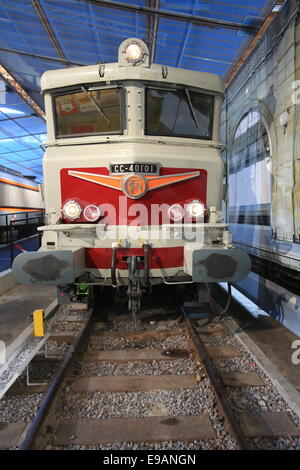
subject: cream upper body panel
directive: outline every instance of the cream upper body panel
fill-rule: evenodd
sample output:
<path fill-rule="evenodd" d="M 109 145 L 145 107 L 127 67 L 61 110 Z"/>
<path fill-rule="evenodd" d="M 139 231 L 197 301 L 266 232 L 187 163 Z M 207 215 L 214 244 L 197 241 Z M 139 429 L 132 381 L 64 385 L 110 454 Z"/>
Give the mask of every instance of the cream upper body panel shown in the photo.
<path fill-rule="evenodd" d="M 121 45 L 119 51 L 119 62 L 106 64 L 76 67 L 44 72 L 41 81 L 41 88 L 45 95 L 48 137 L 47 148 L 43 161 L 45 181 L 45 197 L 47 211 L 59 214 L 61 206 L 60 170 L 64 168 L 89 168 L 99 166 L 109 167 L 109 163 L 127 162 L 158 162 L 165 166 L 176 168 L 196 168 L 206 170 L 208 175 L 207 188 L 207 206 L 215 206 L 220 211 L 222 195 L 223 162 L 220 153 L 219 133 L 221 105 L 224 93 L 223 81 L 218 75 L 153 64 L 149 66 L 147 59 L 144 64 L 134 65 L 125 63 Z M 211 136 L 211 140 L 195 138 L 155 135 L 145 135 L 145 84 L 157 82 L 159 87 L 166 85 L 167 87 L 179 85 L 189 87 L 214 96 L 214 114 Z M 123 84 L 124 127 L 121 133 L 117 135 L 108 134 L 90 135 L 58 138 L 56 134 L 54 110 L 52 95 L 68 88 L 96 84 L 101 87 L 111 86 L 116 83 Z"/>
<path fill-rule="evenodd" d="M 108 63 L 108 64 L 77 67 L 48 71 L 43 74 L 41 80 L 41 88 L 43 92 L 66 87 L 89 83 L 101 83 L 105 84 L 112 81 L 125 80 L 154 81 L 165 82 L 169 84 L 177 84 L 189 86 L 209 91 L 216 94 L 224 95 L 224 85 L 222 80 L 218 75 L 202 72 L 198 72 L 185 69 L 170 67 L 165 67 L 157 64 L 153 64 L 149 67 L 135 66 L 120 66 L 119 63 Z M 102 71 L 103 77 L 100 76 L 100 66 Z"/>
<path fill-rule="evenodd" d="M 45 104 L 47 117 L 48 145 L 67 145 L 88 143 L 119 140 L 144 137 L 145 85 L 157 82 L 158 87 L 166 86 L 171 87 L 181 86 L 192 88 L 215 97 L 214 102 L 214 114 L 211 140 L 218 144 L 219 134 L 221 105 L 224 93 L 224 85 L 222 80 L 218 75 L 155 64 L 150 64 L 150 59 L 148 47 L 144 42 L 136 38 L 128 38 L 120 44 L 118 55 L 118 62 L 98 65 L 84 66 L 48 71 L 43 74 L 41 80 L 42 91 L 45 95 Z M 122 106 L 125 107 L 126 119 L 125 127 L 119 135 L 115 136 L 110 133 L 106 136 L 104 134 L 96 136 L 86 135 L 84 137 L 74 136 L 76 140 L 57 138 L 54 126 L 55 117 L 52 95 L 73 87 L 80 88 L 86 84 L 91 85 L 95 84 L 100 87 L 109 87 L 117 84 L 123 86 L 126 91 Z M 128 54 L 128 50 L 133 46 L 139 57 Z"/>
<path fill-rule="evenodd" d="M 55 126 L 55 112 L 51 93 L 47 92 L 45 96 L 45 107 L 47 118 L 47 139 L 46 146 L 56 145 L 63 146 L 110 142 L 124 141 L 143 138 L 148 141 L 163 141 L 167 143 L 191 143 L 199 144 L 203 146 L 215 146 L 220 147 L 220 118 L 223 95 L 214 95 L 214 107 L 211 140 L 204 140 L 197 138 L 154 135 L 145 135 L 144 129 L 145 125 L 145 88 L 146 82 L 139 80 L 128 80 L 124 85 L 124 103 L 122 104 L 124 115 L 124 129 L 118 134 L 109 134 L 105 133 L 99 134 L 79 136 L 75 135 L 71 137 L 61 137 L 57 138 Z M 166 86 L 170 86 L 170 82 L 166 82 Z"/>

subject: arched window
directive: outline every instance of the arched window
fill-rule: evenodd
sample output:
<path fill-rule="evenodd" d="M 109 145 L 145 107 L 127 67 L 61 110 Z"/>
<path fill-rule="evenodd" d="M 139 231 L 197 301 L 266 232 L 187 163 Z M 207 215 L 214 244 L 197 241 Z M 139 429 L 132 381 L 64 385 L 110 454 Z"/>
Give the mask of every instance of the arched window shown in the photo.
<path fill-rule="evenodd" d="M 233 140 L 231 156 L 229 154 L 229 221 L 232 223 L 263 225 L 271 225 L 271 146 L 268 131 L 258 108 L 253 108 L 242 118 L 235 132 Z"/>

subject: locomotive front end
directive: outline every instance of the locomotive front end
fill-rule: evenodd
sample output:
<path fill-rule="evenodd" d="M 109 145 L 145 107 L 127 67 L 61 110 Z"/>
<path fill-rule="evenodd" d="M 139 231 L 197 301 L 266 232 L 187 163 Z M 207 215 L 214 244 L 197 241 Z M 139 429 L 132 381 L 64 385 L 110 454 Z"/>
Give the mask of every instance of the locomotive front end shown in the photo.
<path fill-rule="evenodd" d="M 89 66 L 46 72 L 42 78 L 42 86 L 45 96 L 48 136 L 47 149 L 43 160 L 45 184 L 44 188 L 47 225 L 39 228 L 43 233 L 41 249 L 37 252 L 23 253 L 14 260 L 13 269 L 16 278 L 23 284 L 57 285 L 59 303 L 71 302 L 77 293 L 96 285 L 112 285 L 118 293 L 124 288 L 129 302 L 129 309 L 135 314 L 139 309 L 142 292 L 159 283 L 179 284 L 241 281 L 250 271 L 250 260 L 246 253 L 232 246 L 227 224 L 223 223 L 221 208 L 223 193 L 223 163 L 220 152 L 219 131 L 223 86 L 219 77 L 215 75 L 150 64 L 148 49 L 144 42 L 134 38 L 124 41 L 120 46 L 118 63 Z"/>

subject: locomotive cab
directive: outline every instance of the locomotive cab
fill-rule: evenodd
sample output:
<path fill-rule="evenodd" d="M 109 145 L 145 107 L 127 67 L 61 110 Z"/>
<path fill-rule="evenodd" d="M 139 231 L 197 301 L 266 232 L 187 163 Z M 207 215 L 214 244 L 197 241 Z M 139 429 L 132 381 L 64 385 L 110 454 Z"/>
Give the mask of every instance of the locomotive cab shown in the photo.
<path fill-rule="evenodd" d="M 45 72 L 42 78 L 42 88 L 45 98 L 48 140 L 43 160 L 45 205 L 47 224 L 39 229 L 43 233 L 41 249 L 37 252 L 23 253 L 16 258 L 12 269 L 19 282 L 29 284 L 57 285 L 59 303 L 71 301 L 82 286 L 111 285 L 118 291 L 123 287 L 127 290 L 130 310 L 135 314 L 140 307 L 141 293 L 152 285 L 160 283 L 175 284 L 241 281 L 250 271 L 250 260 L 246 253 L 233 247 L 227 225 L 222 221 L 223 167 L 219 137 L 220 114 L 224 90 L 221 79 L 216 75 L 150 64 L 148 48 L 143 41 L 132 37 L 120 45 L 117 63 L 79 67 Z"/>

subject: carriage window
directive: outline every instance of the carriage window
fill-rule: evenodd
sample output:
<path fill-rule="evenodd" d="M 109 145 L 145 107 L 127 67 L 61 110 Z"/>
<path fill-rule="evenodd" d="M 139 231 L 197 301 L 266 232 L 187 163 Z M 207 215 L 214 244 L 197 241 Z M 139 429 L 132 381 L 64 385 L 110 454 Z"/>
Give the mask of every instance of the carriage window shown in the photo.
<path fill-rule="evenodd" d="M 112 88 L 89 91 L 87 87 L 82 86 L 80 91 L 59 95 L 54 97 L 56 120 L 56 133 L 57 137 L 66 137 L 87 135 L 100 134 L 118 134 L 122 132 L 121 127 L 121 88 Z"/>
<path fill-rule="evenodd" d="M 170 90 L 154 88 L 146 88 L 146 123 L 145 134 L 151 135 L 177 136 L 204 139 L 212 139 L 212 128 L 214 97 L 185 89 Z"/>

